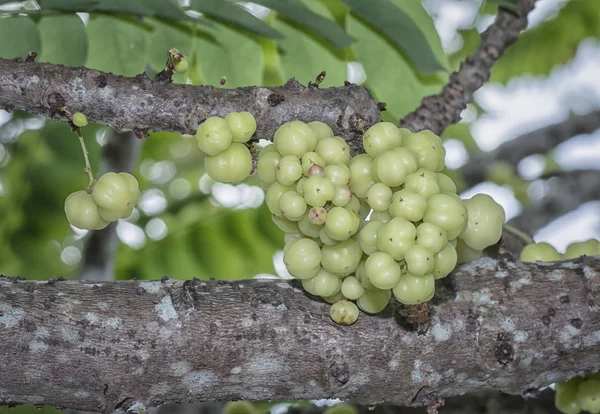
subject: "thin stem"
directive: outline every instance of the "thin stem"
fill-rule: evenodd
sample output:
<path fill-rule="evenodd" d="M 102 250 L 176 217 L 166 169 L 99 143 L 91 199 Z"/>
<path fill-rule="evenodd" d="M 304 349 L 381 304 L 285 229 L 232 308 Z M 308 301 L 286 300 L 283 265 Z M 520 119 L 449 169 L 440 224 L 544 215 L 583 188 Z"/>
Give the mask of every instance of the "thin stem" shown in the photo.
<path fill-rule="evenodd" d="M 534 241 L 533 238 L 526 233 L 513 226 L 509 224 L 503 224 L 503 229 L 510 233 L 511 233 L 520 238 L 527 244 L 531 244 L 535 242 Z"/>
<path fill-rule="evenodd" d="M 74 131 L 78 137 L 81 145 L 86 165 L 84 171 L 88 173 L 89 179 L 89 183 L 87 187 L 87 192 L 91 194 L 95 180 L 92 171 L 90 162 L 89 160 L 88 151 L 80 128 L 75 128 Z"/>

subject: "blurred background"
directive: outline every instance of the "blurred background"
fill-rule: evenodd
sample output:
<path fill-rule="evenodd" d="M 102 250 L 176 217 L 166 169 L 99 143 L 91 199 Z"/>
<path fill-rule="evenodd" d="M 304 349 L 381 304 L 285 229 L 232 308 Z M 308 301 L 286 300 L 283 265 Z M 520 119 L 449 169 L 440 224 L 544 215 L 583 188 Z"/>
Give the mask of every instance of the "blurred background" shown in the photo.
<path fill-rule="evenodd" d="M 81 149 L 68 125 L 18 111 L 0 111 L 0 274 L 36 279 L 58 278 L 157 279 L 166 275 L 179 279 L 240 279 L 258 277 L 289 277 L 282 263 L 283 234 L 272 222 L 256 177 L 238 186 L 215 183 L 206 176 L 195 136 L 153 132 L 142 141 L 129 134 L 116 134 L 100 124 L 82 128 L 95 174 L 104 169 L 132 170 L 140 182 L 142 198 L 133 215 L 92 236 L 69 225 L 63 212 L 64 200 L 69 194 L 88 185 Z M 44 1 L 0 2 L 0 39 L 17 39 L 0 43 L 0 56 L 8 58 L 39 51 L 38 61 L 89 67 L 131 77 L 144 71 L 151 77 L 164 67 L 168 47 L 176 47 L 190 59 L 190 72 L 176 75 L 174 82 L 218 86 L 229 88 L 252 85 L 280 85 L 293 76 L 305 85 L 325 69 L 328 73 L 322 87 L 342 85 L 345 80 L 367 86 L 379 100 L 388 103 L 382 119 L 396 122 L 417 107 L 423 97 L 440 91 L 452 70 L 479 45 L 479 34 L 494 21 L 497 3 L 480 0 L 393 0 L 419 25 L 430 48 L 445 70 L 423 75 L 403 51 L 377 29 L 341 6 L 337 0 L 306 0 L 309 8 L 341 26 L 357 41 L 340 49 L 305 26 L 255 3 L 240 2 L 252 15 L 284 36 L 275 40 L 201 9 L 200 2 L 180 2 L 186 16 L 208 18 L 212 25 L 174 22 L 181 16 L 173 11 L 141 18 L 113 11 L 84 13 L 44 7 Z M 475 94 L 475 99 L 462 114 L 463 121 L 448 128 L 444 134 L 449 174 L 460 184 L 464 198 L 480 191 L 491 195 L 504 206 L 511 223 L 562 251 L 571 242 L 600 236 L 600 13 L 597 0 L 539 0 L 530 17 L 529 27 L 494 67 L 490 82 Z M 537 139 L 542 144 L 532 149 L 523 143 Z"/>

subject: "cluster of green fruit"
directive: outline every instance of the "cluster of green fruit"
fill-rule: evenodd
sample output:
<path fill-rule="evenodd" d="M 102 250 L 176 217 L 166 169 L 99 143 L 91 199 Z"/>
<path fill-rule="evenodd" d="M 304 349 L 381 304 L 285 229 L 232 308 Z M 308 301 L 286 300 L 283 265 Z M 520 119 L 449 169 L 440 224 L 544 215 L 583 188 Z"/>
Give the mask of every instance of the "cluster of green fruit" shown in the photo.
<path fill-rule="evenodd" d="M 247 178 L 251 171 L 253 166 L 252 156 L 246 144 L 255 133 L 257 126 L 254 116 L 247 112 L 233 112 L 228 114 L 223 118 L 215 116 L 207 118 L 197 129 L 196 136 L 200 150 L 206 154 L 205 161 L 205 170 L 209 177 L 218 182 L 229 183 L 238 183 Z"/>
<path fill-rule="evenodd" d="M 574 259 L 584 256 L 595 256 L 600 255 L 600 241 L 593 239 L 572 243 L 567 246 L 565 253 L 561 255 L 553 246 L 545 242 L 533 243 L 528 245 L 521 251 L 520 258 L 522 262 L 535 262 L 539 261 L 544 262 L 550 262 L 563 260 Z"/>
<path fill-rule="evenodd" d="M 138 181 L 133 175 L 124 172 L 118 173 L 110 172 L 101 176 L 93 186 L 91 193 L 86 190 L 76 191 L 67 197 L 64 208 L 69 223 L 75 227 L 87 230 L 99 230 L 105 228 L 110 222 L 129 217 L 132 213 L 140 198 L 140 193 Z"/>
<path fill-rule="evenodd" d="M 320 122 L 291 121 L 282 125 L 275 133 L 273 143 L 260 151 L 256 170 L 261 184 L 266 190 L 266 203 L 276 224 L 285 232 L 284 262 L 290 274 L 301 281 L 306 291 L 331 303 L 331 318 L 339 324 L 352 324 L 358 319 L 359 309 L 371 314 L 382 312 L 393 295 L 403 304 L 412 305 L 428 301 L 434 296 L 435 280 L 448 276 L 457 264 L 479 256 L 483 249 L 498 242 L 501 236 L 505 215 L 503 208 L 487 195 L 480 194 L 464 201 L 457 195 L 455 183 L 443 173 L 445 152 L 441 139 L 430 131 L 414 133 L 388 122 L 379 122 L 366 131 L 363 137 L 365 153 L 352 157 L 350 148 L 343 138 L 335 137 L 330 127 Z"/>
<path fill-rule="evenodd" d="M 593 414 L 600 414 L 600 372 L 584 377 L 579 376 L 573 378 L 568 381 L 555 384 L 555 404 L 558 410 L 565 414 L 577 414 L 582 411 L 586 411 Z"/>

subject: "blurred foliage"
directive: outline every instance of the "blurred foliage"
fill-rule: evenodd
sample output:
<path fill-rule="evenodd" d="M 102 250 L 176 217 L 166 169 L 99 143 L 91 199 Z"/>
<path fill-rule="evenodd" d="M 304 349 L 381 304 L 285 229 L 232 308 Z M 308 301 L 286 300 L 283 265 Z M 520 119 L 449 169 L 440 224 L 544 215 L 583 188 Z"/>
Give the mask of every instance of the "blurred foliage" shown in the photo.
<path fill-rule="evenodd" d="M 597 0 L 570 0 L 559 10 L 556 16 L 522 33 L 517 43 L 508 48 L 494 66 L 491 75 L 490 81 L 505 84 L 512 78 L 525 75 L 542 76 L 547 77 L 556 66 L 566 64 L 574 58 L 581 42 L 586 39 L 600 39 L 600 21 L 599 4 Z M 474 27 L 458 31 L 462 38 L 462 47 L 450 56 L 451 67 L 457 68 L 461 61 L 476 49 L 480 40 L 479 32 Z M 491 11 L 489 2 L 484 2 L 480 12 L 487 13 Z"/>

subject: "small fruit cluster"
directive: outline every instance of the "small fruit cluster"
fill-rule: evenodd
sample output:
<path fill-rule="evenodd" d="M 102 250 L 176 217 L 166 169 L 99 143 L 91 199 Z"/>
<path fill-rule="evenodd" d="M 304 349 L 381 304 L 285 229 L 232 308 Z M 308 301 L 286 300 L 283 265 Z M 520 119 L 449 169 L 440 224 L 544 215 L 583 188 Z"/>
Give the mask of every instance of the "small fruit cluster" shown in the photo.
<path fill-rule="evenodd" d="M 555 384 L 555 404 L 558 410 L 565 414 L 577 414 L 582 411 L 586 411 L 592 414 L 600 414 L 600 372 L 586 377 L 577 376 L 565 382 L 560 382 Z"/>
<path fill-rule="evenodd" d="M 330 313 L 333 320 L 341 324 L 353 324 L 359 316 L 358 308 L 371 315 L 383 311 L 393 295 L 403 304 L 412 305 L 428 301 L 434 296 L 435 280 L 446 276 L 455 268 L 460 256 L 478 257 L 483 249 L 499 241 L 505 217 L 504 209 L 489 196 L 480 193 L 468 200 L 461 200 L 453 181 L 443 173 L 445 152 L 441 139 L 430 131 L 414 133 L 388 122 L 379 122 L 364 133 L 363 144 L 366 153 L 352 158 L 350 148 L 343 138 L 335 137 L 329 126 L 320 122 L 291 121 L 284 124 L 275 132 L 273 143 L 259 152 L 257 170 L 261 184 L 266 190 L 266 202 L 275 222 L 286 234 L 284 262 L 290 274 L 300 280 L 307 293 L 323 298 L 332 305 Z"/>
<path fill-rule="evenodd" d="M 523 262 L 535 262 L 539 261 L 544 262 L 550 262 L 563 260 L 574 259 L 584 256 L 595 256 L 600 255 L 600 241 L 593 239 L 572 243 L 567 246 L 565 253 L 561 255 L 553 246 L 545 242 L 535 243 L 530 244 L 524 247 L 520 255 L 520 260 Z"/>
<path fill-rule="evenodd" d="M 94 185 L 91 193 L 85 190 L 76 191 L 68 196 L 65 202 L 65 213 L 70 224 L 78 228 L 88 230 L 99 230 L 105 228 L 110 222 L 129 217 L 132 213 L 140 198 L 140 192 L 138 182 L 133 175 L 124 172 L 118 173 L 110 172 L 101 176 Z"/>
<path fill-rule="evenodd" d="M 254 116 L 248 112 L 233 112 L 228 114 L 223 118 L 215 116 L 207 118 L 197 129 L 196 136 L 200 150 L 206 154 L 205 163 L 205 170 L 209 177 L 218 182 L 229 183 L 238 183 L 247 178 L 251 171 L 253 165 L 251 153 L 246 144 L 256 131 L 257 125 Z"/>

